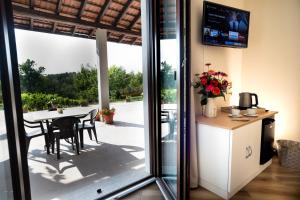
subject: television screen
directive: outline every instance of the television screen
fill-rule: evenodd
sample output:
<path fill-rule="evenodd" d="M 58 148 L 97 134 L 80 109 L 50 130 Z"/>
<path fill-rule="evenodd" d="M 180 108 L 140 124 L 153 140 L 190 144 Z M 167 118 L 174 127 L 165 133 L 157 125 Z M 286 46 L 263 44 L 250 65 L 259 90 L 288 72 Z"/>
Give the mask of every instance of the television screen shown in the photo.
<path fill-rule="evenodd" d="M 203 44 L 219 46 L 224 46 L 242 48 L 246 48 L 248 44 L 248 38 L 249 24 L 250 12 L 230 7 L 210 2 L 204 1 L 202 32 L 202 40 Z"/>

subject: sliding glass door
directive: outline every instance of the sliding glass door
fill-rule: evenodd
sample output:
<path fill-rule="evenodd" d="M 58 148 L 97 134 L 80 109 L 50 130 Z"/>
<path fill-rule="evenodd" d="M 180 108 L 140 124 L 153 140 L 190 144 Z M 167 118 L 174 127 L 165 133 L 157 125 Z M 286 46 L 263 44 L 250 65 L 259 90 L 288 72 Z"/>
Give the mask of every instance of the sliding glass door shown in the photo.
<path fill-rule="evenodd" d="M 178 88 L 178 80 L 179 52 L 178 42 L 179 38 L 176 32 L 176 0 L 162 0 L 160 3 L 160 55 L 160 92 L 161 96 L 160 100 L 161 135 L 161 150 L 162 178 L 169 187 L 173 194 L 177 195 L 177 146 L 178 126 L 177 128 L 178 120 Z"/>
<path fill-rule="evenodd" d="M 159 85 L 158 89 L 159 97 L 159 125 L 160 155 L 160 166 L 161 164 L 160 178 L 163 184 L 170 195 L 174 199 L 186 199 L 187 193 L 185 185 L 187 184 L 187 162 L 188 154 L 186 154 L 186 140 L 188 128 L 186 124 L 189 113 L 187 109 L 188 87 L 189 76 L 187 76 L 188 69 L 186 63 L 186 29 L 185 25 L 186 9 L 186 1 L 170 0 L 160 0 L 158 5 L 159 11 L 157 22 L 158 48 L 157 52 Z"/>

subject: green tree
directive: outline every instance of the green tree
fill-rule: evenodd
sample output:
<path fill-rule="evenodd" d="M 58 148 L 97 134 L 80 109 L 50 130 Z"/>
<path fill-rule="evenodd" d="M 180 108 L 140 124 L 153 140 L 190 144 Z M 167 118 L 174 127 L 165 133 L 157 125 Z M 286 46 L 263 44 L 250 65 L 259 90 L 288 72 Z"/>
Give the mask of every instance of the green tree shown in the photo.
<path fill-rule="evenodd" d="M 50 102 L 66 106 L 76 105 L 81 102 L 95 103 L 98 99 L 98 85 L 97 72 L 96 68 L 89 65 L 90 64 L 82 65 L 79 72 L 71 72 L 56 74 L 50 74 L 44 75 L 45 67 L 38 67 L 35 61 L 29 59 L 24 63 L 19 65 L 22 93 L 23 93 L 22 98 L 24 104 L 30 110 L 46 109 Z M 142 73 L 136 73 L 132 72 L 128 73 L 125 69 L 119 66 L 114 65 L 109 68 L 109 92 L 111 101 L 118 100 L 122 100 L 128 97 L 129 100 L 140 100 L 143 92 L 143 77 Z"/>
<path fill-rule="evenodd" d="M 44 89 L 45 88 L 43 92 L 49 94 L 58 94 L 59 96 L 71 98 L 77 98 L 78 96 L 78 92 L 75 85 L 75 77 L 77 73 L 75 72 L 69 72 L 71 73 L 66 72 L 68 73 L 54 74 L 50 74 L 46 76 L 45 77 L 45 85 Z"/>
<path fill-rule="evenodd" d="M 127 84 L 126 89 L 126 91 L 128 91 L 126 96 L 138 96 L 142 94 L 143 90 L 143 80 L 142 73 L 139 72 L 135 74 L 135 73 L 132 72 L 128 74 L 129 78 L 129 84 Z"/>
<path fill-rule="evenodd" d="M 176 86 L 175 71 L 173 70 L 171 65 L 170 65 L 165 61 L 161 63 L 161 101 L 164 103 L 175 103 L 176 101 Z"/>
<path fill-rule="evenodd" d="M 110 97 L 112 100 L 125 98 L 124 97 L 124 90 L 126 90 L 126 88 L 130 81 L 130 77 L 126 72 L 126 70 L 121 67 L 114 65 L 113 66 L 109 68 L 109 89 Z"/>
<path fill-rule="evenodd" d="M 82 65 L 81 68 L 80 72 L 76 74 L 74 84 L 75 82 L 75 87 L 78 94 L 77 96 L 78 98 L 87 100 L 90 102 L 96 102 L 98 98 L 98 91 L 97 76 L 97 72 L 96 68 L 93 67 L 88 64 L 86 66 Z"/>
<path fill-rule="evenodd" d="M 167 64 L 167 62 L 165 61 L 163 62 L 161 62 L 161 87 L 165 89 L 176 88 L 176 81 L 174 76 L 175 76 L 174 70 L 173 70 L 171 65 Z"/>
<path fill-rule="evenodd" d="M 46 68 L 39 66 L 41 67 L 36 68 L 36 64 L 35 61 L 28 59 L 24 62 L 25 63 L 19 65 L 20 78 L 21 84 L 21 89 L 22 91 L 31 92 L 42 92 L 44 88 L 44 77 L 42 74 L 44 73 L 45 69 Z"/>

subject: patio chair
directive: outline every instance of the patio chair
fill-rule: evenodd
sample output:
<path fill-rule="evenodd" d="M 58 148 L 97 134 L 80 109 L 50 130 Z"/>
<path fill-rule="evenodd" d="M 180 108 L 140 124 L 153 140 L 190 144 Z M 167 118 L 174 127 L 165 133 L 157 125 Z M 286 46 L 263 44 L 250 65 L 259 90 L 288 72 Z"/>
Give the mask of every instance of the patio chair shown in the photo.
<path fill-rule="evenodd" d="M 26 148 L 26 153 L 28 153 L 28 151 L 31 139 L 42 136 L 44 136 L 45 140 L 45 144 L 47 151 L 48 155 L 50 153 L 49 148 L 49 142 L 48 137 L 47 130 L 44 129 L 43 124 L 41 121 L 36 122 L 32 122 L 24 119 L 24 129 L 25 134 Z M 26 130 L 25 128 L 26 126 L 27 128 Z"/>
<path fill-rule="evenodd" d="M 98 112 L 96 109 L 92 109 L 87 116 L 89 116 L 89 119 L 83 120 L 81 124 L 79 124 L 79 130 L 80 138 L 81 148 L 84 148 L 84 142 L 83 131 L 86 129 L 89 135 L 90 140 L 92 140 L 92 131 L 93 131 L 96 142 L 97 143 L 98 143 L 97 134 L 95 124 L 95 120 Z"/>
<path fill-rule="evenodd" d="M 162 125 L 164 123 L 168 123 L 169 125 L 169 130 L 168 139 L 174 139 L 175 127 L 176 121 L 175 117 L 176 117 L 171 111 L 165 110 L 161 110 L 161 121 Z"/>
<path fill-rule="evenodd" d="M 79 156 L 79 150 L 78 131 L 78 124 L 80 120 L 76 117 L 63 117 L 55 120 L 51 123 L 48 129 L 51 136 L 52 152 L 53 154 L 54 152 L 54 144 L 56 141 L 57 155 L 57 159 L 60 159 L 60 140 L 63 139 L 72 144 L 72 148 L 74 151 L 74 143 L 75 141 L 77 155 L 78 154 Z M 71 142 L 68 140 L 71 139 Z"/>

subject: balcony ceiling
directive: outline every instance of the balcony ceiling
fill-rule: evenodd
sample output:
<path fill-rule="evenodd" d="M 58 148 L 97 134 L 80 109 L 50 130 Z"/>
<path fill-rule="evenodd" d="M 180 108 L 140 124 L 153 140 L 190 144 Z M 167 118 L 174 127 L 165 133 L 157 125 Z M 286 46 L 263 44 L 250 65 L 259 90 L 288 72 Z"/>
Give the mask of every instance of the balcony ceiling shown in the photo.
<path fill-rule="evenodd" d="M 97 28 L 107 29 L 108 33 L 108 41 L 136 45 L 141 45 L 141 5 L 140 0 L 12 0 L 13 4 L 14 20 L 14 24 L 16 28 L 27 30 L 80 37 L 85 38 L 95 39 L 95 32 Z"/>

